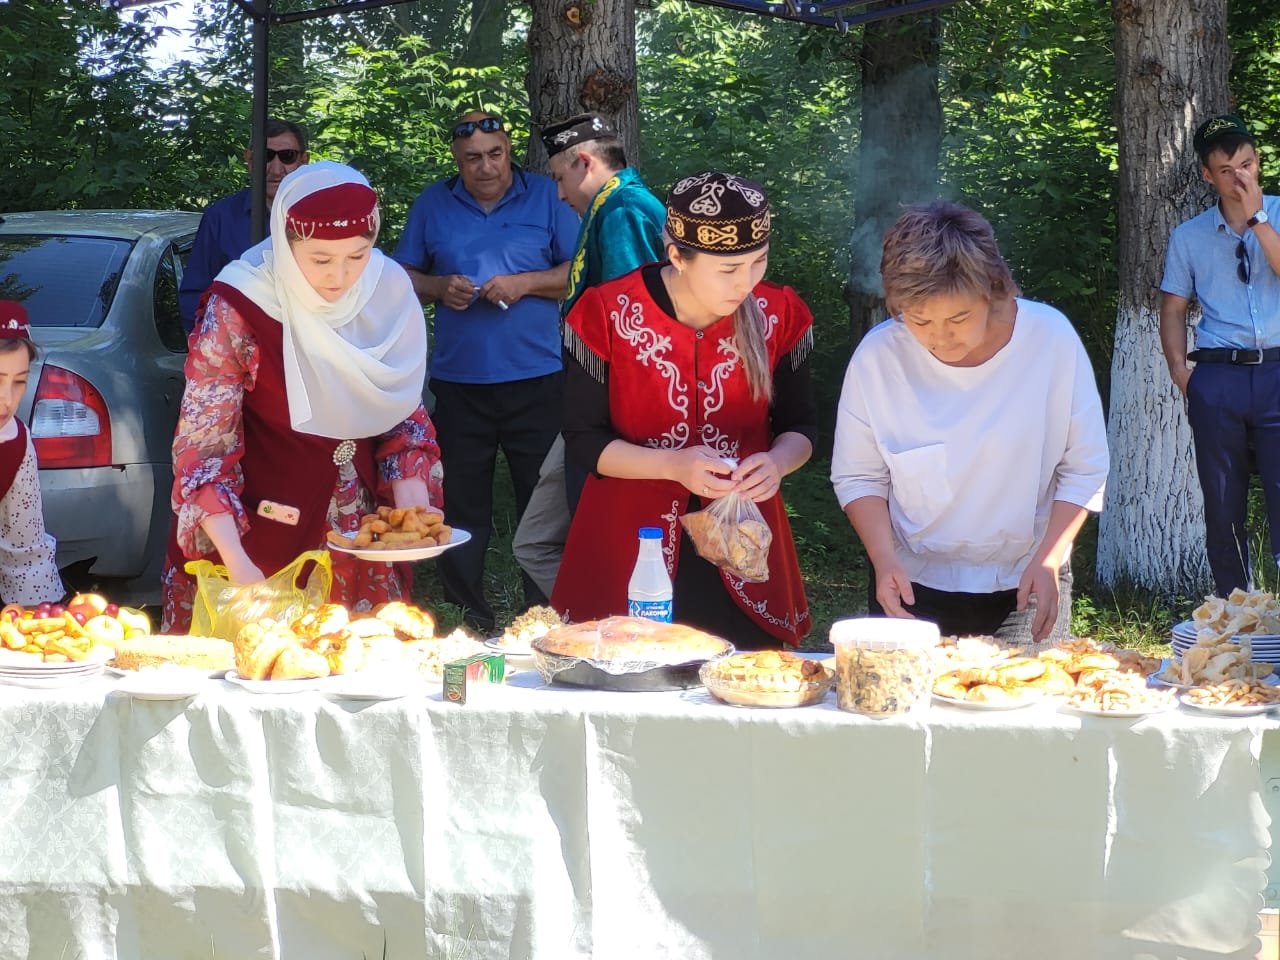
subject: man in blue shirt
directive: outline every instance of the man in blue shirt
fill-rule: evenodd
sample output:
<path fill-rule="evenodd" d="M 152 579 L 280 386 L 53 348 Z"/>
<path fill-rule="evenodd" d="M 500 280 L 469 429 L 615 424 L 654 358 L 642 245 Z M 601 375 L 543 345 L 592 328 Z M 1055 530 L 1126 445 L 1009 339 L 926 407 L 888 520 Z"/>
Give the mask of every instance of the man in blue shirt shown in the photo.
<path fill-rule="evenodd" d="M 1259 162 L 1254 139 L 1238 116 L 1223 115 L 1210 118 L 1197 129 L 1193 143 L 1200 161 L 1202 178 L 1214 187 L 1219 199 L 1215 207 L 1176 227 L 1170 239 L 1161 289 L 1161 341 L 1172 380 L 1186 397 L 1204 502 L 1207 553 L 1217 593 L 1225 598 L 1235 588 L 1249 588 L 1251 579 L 1246 524 L 1251 451 L 1262 482 L 1275 556 L 1280 535 L 1280 237 L 1274 225 L 1280 221 L 1280 198 L 1263 195 L 1259 183 Z M 1199 303 L 1201 315 L 1195 334 L 1196 350 L 1187 352 L 1187 316 L 1192 298 Z"/>
<path fill-rule="evenodd" d="M 179 295 L 182 320 L 189 334 L 193 328 L 200 299 L 224 266 L 239 257 L 251 246 L 252 190 L 246 189 L 212 203 L 205 211 L 184 270 Z M 265 196 L 269 210 L 281 181 L 286 175 L 309 161 L 306 132 L 300 125 L 271 117 L 266 123 L 266 173 Z M 252 149 L 245 149 L 244 154 L 245 166 L 252 166 Z"/>
<path fill-rule="evenodd" d="M 494 615 L 483 591 L 484 556 L 492 522 L 492 488 L 497 449 L 502 448 L 512 476 L 518 516 L 525 511 L 545 455 L 559 431 L 562 379 L 558 300 L 564 295 L 579 222 L 572 208 L 559 199 L 553 180 L 512 167 L 511 144 L 500 118 L 479 110 L 461 117 L 452 129 L 452 150 L 459 174 L 428 186 L 414 203 L 394 257 L 406 267 L 421 301 L 435 304 L 434 345 L 429 386 L 436 399 L 433 417 L 445 470 L 443 507 L 450 523 L 472 532 L 472 541 L 440 556 L 438 567 L 446 600 L 463 606 L 468 624 L 486 633 L 494 628 Z M 525 601 L 542 604 L 546 598 L 528 575 L 524 575 Z"/>

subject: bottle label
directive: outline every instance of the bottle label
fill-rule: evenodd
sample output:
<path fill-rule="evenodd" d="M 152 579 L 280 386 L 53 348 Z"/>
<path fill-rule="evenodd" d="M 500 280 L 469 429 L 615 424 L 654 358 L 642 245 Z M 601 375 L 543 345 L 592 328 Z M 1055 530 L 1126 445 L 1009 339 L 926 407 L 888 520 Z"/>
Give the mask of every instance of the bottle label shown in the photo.
<path fill-rule="evenodd" d="M 673 607 L 671 599 L 654 601 L 646 600 L 628 600 L 628 615 L 668 623 L 672 622 Z"/>

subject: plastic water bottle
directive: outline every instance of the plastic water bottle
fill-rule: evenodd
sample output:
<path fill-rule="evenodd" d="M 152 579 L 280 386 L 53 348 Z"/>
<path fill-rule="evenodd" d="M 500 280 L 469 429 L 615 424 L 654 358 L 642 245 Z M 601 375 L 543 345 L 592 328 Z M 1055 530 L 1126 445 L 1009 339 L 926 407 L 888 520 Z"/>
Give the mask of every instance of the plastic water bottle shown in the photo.
<path fill-rule="evenodd" d="M 639 546 L 637 560 L 628 585 L 628 615 L 663 622 L 671 622 L 673 614 L 673 588 L 662 553 L 663 529 L 656 527 L 640 527 L 639 532 Z"/>

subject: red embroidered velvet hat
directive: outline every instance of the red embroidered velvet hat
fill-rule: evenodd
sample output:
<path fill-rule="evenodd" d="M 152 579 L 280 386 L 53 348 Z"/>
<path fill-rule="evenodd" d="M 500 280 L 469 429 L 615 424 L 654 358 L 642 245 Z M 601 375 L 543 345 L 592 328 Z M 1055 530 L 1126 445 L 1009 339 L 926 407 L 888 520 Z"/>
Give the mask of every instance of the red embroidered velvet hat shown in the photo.
<path fill-rule="evenodd" d="M 310 194 L 294 203 L 286 212 L 285 223 L 288 229 L 303 239 L 339 240 L 362 235 L 378 228 L 377 193 L 367 185 L 356 183 L 342 183 Z"/>
<path fill-rule="evenodd" d="M 20 302 L 3 299 L 0 303 L 0 339 L 30 339 L 30 329 L 27 312 Z"/>

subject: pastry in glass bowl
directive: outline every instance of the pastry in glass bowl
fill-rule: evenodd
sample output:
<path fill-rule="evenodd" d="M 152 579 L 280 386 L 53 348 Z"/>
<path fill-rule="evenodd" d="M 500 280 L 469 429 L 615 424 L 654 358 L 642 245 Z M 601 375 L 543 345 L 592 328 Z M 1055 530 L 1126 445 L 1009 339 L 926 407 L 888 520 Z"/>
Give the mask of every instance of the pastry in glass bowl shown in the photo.
<path fill-rule="evenodd" d="M 802 706 L 821 701 L 832 685 L 834 672 L 819 662 L 784 651 L 767 650 L 738 654 L 706 663 L 701 669 L 701 678 L 708 691 L 719 700 L 736 705 L 771 707 L 787 707 Z"/>

